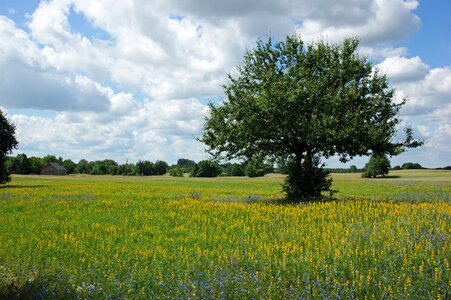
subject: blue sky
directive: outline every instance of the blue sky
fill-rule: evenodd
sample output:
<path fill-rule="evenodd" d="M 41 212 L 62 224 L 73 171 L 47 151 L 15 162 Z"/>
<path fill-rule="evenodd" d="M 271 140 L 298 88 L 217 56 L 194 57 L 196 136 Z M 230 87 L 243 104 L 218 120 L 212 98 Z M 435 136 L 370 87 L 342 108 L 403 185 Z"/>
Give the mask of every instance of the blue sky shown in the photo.
<path fill-rule="evenodd" d="M 420 18 L 422 22 L 421 28 L 408 39 L 399 45 L 405 45 L 409 50 L 409 54 L 413 56 L 420 56 L 424 62 L 433 67 L 438 67 L 446 65 L 451 65 L 451 20 L 450 16 L 451 8 L 451 1 L 447 0 L 440 0 L 436 1 L 426 1 L 420 2 L 419 8 L 415 12 Z"/>
<path fill-rule="evenodd" d="M 350 35 L 361 38 L 361 53 L 387 74 L 397 91 L 397 98 L 408 97 L 409 101 L 401 112 L 402 119 L 414 128 L 417 137 L 426 140 L 425 146 L 392 158 L 392 165 L 414 160 L 427 167 L 451 166 L 451 122 L 451 32 L 451 1 L 380 0 L 262 1 L 241 0 L 219 1 L 192 0 L 188 1 L 144 0 L 122 1 L 111 4 L 109 0 L 89 1 L 85 0 L 21 1 L 5 0 L 0 6 L 0 107 L 16 125 L 20 147 L 15 153 L 40 156 L 52 154 L 77 161 L 83 158 L 90 160 L 112 158 L 119 162 L 162 159 L 172 163 L 182 157 L 198 160 L 206 158 L 203 148 L 195 139 L 201 132 L 203 118 L 208 113 L 207 102 L 222 99 L 221 85 L 227 82 L 226 74 L 234 71 L 246 48 L 252 47 L 257 39 L 271 34 L 275 39 L 298 32 L 306 42 L 322 36 L 334 43 Z M 348 163 L 362 166 L 369 158 L 358 158 Z M 332 167 L 345 167 L 334 158 L 326 162 Z"/>

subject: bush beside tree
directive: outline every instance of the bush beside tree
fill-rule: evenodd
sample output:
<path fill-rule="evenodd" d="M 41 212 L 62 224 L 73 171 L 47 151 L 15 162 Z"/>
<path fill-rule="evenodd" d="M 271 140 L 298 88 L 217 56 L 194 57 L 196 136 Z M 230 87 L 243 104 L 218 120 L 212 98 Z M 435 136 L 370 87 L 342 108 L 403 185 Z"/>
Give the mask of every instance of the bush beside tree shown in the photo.
<path fill-rule="evenodd" d="M 365 166 L 364 168 L 364 172 L 362 173 L 362 177 L 367 178 L 374 178 L 378 176 L 380 176 L 385 177 L 389 172 L 390 166 L 390 162 L 386 155 L 382 154 L 376 154 L 372 155 L 369 161 Z"/>
<path fill-rule="evenodd" d="M 222 170 L 218 163 L 215 162 L 210 160 L 202 160 L 195 164 L 193 168 L 193 173 L 190 174 L 194 177 L 215 177 L 219 176 L 222 172 Z"/>

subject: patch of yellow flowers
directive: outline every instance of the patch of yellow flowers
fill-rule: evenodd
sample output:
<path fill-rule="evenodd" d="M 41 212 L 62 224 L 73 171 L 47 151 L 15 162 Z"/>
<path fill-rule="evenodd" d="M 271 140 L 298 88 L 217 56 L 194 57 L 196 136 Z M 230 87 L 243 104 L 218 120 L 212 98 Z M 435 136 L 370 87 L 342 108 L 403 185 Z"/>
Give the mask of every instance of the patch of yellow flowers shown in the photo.
<path fill-rule="evenodd" d="M 35 288 L 30 289 L 30 295 L 72 297 L 97 297 L 142 298 L 155 297 L 212 298 L 271 298 L 275 299 L 304 298 L 445 298 L 450 297 L 450 228 L 451 204 L 447 202 L 390 203 L 382 201 L 358 200 L 339 200 L 328 202 L 294 205 L 282 205 L 263 200 L 279 195 L 269 190 L 260 195 L 256 189 L 246 193 L 238 181 L 228 189 L 219 183 L 208 188 L 194 181 L 179 181 L 179 186 L 159 182 L 157 186 L 133 182 L 66 182 L 66 184 L 47 182 L 48 186 L 25 189 L 19 187 L 0 192 L 0 266 L 0 272 L 14 274 L 14 280 L 0 275 L 0 293 L 11 285 L 21 285 L 34 273 Z M 259 201 L 248 203 L 239 199 L 247 199 L 249 194 L 258 195 Z M 192 190 L 198 193 L 192 198 Z"/>

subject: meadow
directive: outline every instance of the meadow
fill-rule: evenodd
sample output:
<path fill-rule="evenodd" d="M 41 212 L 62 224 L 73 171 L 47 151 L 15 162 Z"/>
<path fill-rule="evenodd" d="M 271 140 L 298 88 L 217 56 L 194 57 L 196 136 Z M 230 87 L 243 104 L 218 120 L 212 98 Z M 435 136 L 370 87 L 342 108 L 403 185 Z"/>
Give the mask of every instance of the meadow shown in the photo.
<path fill-rule="evenodd" d="M 281 184 L 284 178 L 280 175 L 268 175 L 262 178 L 223 177 L 215 179 L 156 177 L 85 176 L 48 177 L 38 176 L 15 176 L 8 185 L 0 187 L 0 298 L 54 299 L 59 298 L 86 299 L 222 299 L 432 299 L 449 299 L 451 295 L 451 225 L 451 171 L 421 171 L 390 171 L 390 177 L 381 179 L 362 179 L 359 174 L 334 174 L 333 189 L 338 190 L 335 200 L 303 204 L 282 204 Z"/>

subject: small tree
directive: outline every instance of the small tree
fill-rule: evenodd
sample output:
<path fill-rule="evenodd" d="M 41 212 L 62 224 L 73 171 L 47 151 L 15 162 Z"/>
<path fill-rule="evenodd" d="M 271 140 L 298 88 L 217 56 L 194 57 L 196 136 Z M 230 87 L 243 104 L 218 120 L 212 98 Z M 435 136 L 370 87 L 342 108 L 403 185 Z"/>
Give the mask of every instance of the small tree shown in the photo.
<path fill-rule="evenodd" d="M 166 174 L 167 170 L 168 170 L 169 166 L 166 162 L 161 160 L 157 160 L 154 165 L 154 174 L 157 175 L 162 175 Z"/>
<path fill-rule="evenodd" d="M 382 154 L 374 154 L 376 155 L 372 155 L 369 161 L 365 166 L 364 171 L 364 173 L 362 173 L 362 177 L 367 178 L 374 178 L 380 175 L 381 176 L 385 177 L 389 172 L 390 166 L 390 162 L 386 155 Z"/>
<path fill-rule="evenodd" d="M 185 176 L 183 174 L 183 169 L 181 167 L 175 166 L 169 169 L 169 174 L 174 177 L 181 177 Z"/>
<path fill-rule="evenodd" d="M 67 172 L 67 174 L 71 174 L 74 173 L 77 166 L 72 160 L 68 159 L 67 159 L 63 161 L 63 165 Z"/>
<path fill-rule="evenodd" d="M 40 173 L 43 166 L 44 165 L 41 158 L 33 156 L 32 155 L 29 159 L 31 166 L 31 173 L 38 174 Z"/>
<path fill-rule="evenodd" d="M 234 159 L 251 159 L 255 157 L 261 158 L 265 161 L 282 161 L 289 162 L 288 173 L 284 188 L 288 198 L 294 201 L 303 201 L 322 197 L 322 191 L 331 192 L 331 182 L 320 159 L 338 156 L 343 163 L 356 156 L 369 155 L 373 153 L 386 153 L 395 156 L 410 147 L 417 147 L 423 143 L 413 139 L 413 131 L 407 127 L 405 140 L 398 142 L 393 141 L 399 122 L 398 113 L 404 102 L 394 103 L 394 90 L 390 88 L 386 76 L 371 67 L 371 63 L 357 53 L 358 39 L 347 39 L 340 45 L 331 45 L 322 41 L 307 46 L 298 36 L 293 36 L 274 44 L 270 37 L 267 42 L 258 41 L 255 48 L 246 52 L 243 64 L 238 67 L 238 75 L 233 77 L 229 74 L 229 83 L 224 86 L 226 98 L 220 105 L 210 104 L 210 114 L 205 119 L 204 132 L 200 140 L 205 143 L 209 152 L 217 158 Z"/>
<path fill-rule="evenodd" d="M 30 174 L 32 171 L 31 164 L 26 154 L 21 153 L 23 154 L 19 154 L 15 157 L 11 157 L 10 159 L 8 168 L 10 173 L 17 174 Z"/>
<path fill-rule="evenodd" d="M 8 183 L 11 179 L 8 171 L 6 167 L 6 156 L 11 153 L 13 149 L 17 148 L 18 143 L 15 137 L 15 126 L 9 122 L 1 110 L 0 111 L 0 184 Z"/>
<path fill-rule="evenodd" d="M 403 169 L 421 169 L 423 168 L 419 163 L 407 162 L 408 163 L 404 163 L 401 167 Z"/>
<path fill-rule="evenodd" d="M 192 176 L 195 177 L 216 177 L 220 175 L 222 171 L 220 166 L 216 162 L 209 160 L 204 160 L 199 162 L 194 166 Z"/>
<path fill-rule="evenodd" d="M 244 168 L 241 164 L 233 163 L 234 164 L 230 164 L 230 165 L 227 169 L 227 174 L 231 176 L 243 176 L 245 175 Z"/>
<path fill-rule="evenodd" d="M 266 165 L 263 163 L 255 160 L 251 160 L 246 164 L 245 171 L 245 175 L 249 177 L 260 177 L 265 175 L 265 171 Z"/>

